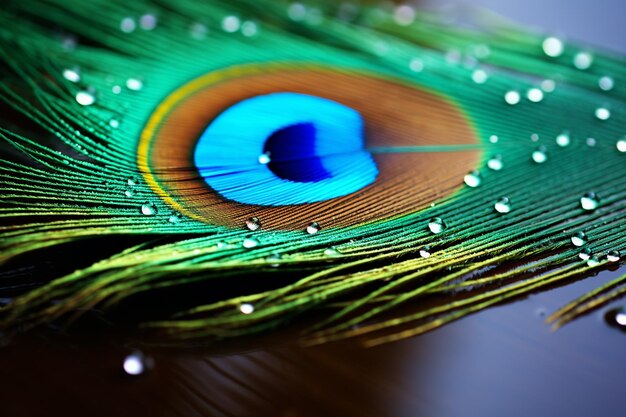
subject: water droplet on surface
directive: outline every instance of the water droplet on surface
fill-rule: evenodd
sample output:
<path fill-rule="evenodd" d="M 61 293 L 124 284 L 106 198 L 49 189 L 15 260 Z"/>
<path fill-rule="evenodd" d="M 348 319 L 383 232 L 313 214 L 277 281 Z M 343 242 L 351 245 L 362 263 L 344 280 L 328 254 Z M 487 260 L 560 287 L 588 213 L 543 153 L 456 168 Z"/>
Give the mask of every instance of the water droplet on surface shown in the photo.
<path fill-rule="evenodd" d="M 114 85 L 112 88 L 112 93 L 117 95 L 121 93 L 122 89 L 119 85 Z"/>
<path fill-rule="evenodd" d="M 499 139 L 497 135 L 491 135 L 489 139 L 490 142 L 496 144 L 494 143 L 498 143 Z"/>
<path fill-rule="evenodd" d="M 150 369 L 153 365 L 153 361 L 151 358 L 147 358 L 142 352 L 136 351 L 125 357 L 123 364 L 123 369 L 126 374 L 130 376 L 137 376 L 141 375 Z"/>
<path fill-rule="evenodd" d="M 507 197 L 502 197 L 495 203 L 494 207 L 497 212 L 504 214 L 509 213 L 511 210 L 511 206 L 510 199 Z"/>
<path fill-rule="evenodd" d="M 563 132 L 556 137 L 556 141 L 557 145 L 561 147 L 565 147 L 569 146 L 571 142 L 569 134 L 565 132 Z"/>
<path fill-rule="evenodd" d="M 242 246 L 245 248 L 250 249 L 256 247 L 259 243 L 256 239 L 250 238 L 245 238 L 242 243 Z"/>
<path fill-rule="evenodd" d="M 590 211 L 594 210 L 598 208 L 600 203 L 598 196 L 593 192 L 589 192 L 584 195 L 584 196 L 580 198 L 580 203 L 581 207 L 585 210 Z"/>
<path fill-rule="evenodd" d="M 419 72 L 423 71 L 424 65 L 423 61 L 419 58 L 412 58 L 409 64 L 409 68 L 413 71 L 415 72 Z"/>
<path fill-rule="evenodd" d="M 312 222 L 307 226 L 306 231 L 309 234 L 314 234 L 318 233 L 321 228 L 319 224 L 316 222 Z"/>
<path fill-rule="evenodd" d="M 555 37 L 548 37 L 543 40 L 542 47 L 545 54 L 550 57 L 557 57 L 562 54 L 564 50 L 564 46 L 563 42 L 559 39 Z"/>
<path fill-rule="evenodd" d="M 239 30 L 241 26 L 241 23 L 239 18 L 235 16 L 231 15 L 230 16 L 226 16 L 222 21 L 222 28 L 225 32 L 229 33 L 233 33 Z"/>
<path fill-rule="evenodd" d="M 176 213 L 169 216 L 171 217 L 168 218 L 168 222 L 173 224 L 177 224 L 181 222 L 182 218 L 182 217 L 180 213 Z"/>
<path fill-rule="evenodd" d="M 579 258 L 585 261 L 589 260 L 593 254 L 592 250 L 588 248 L 584 248 L 579 254 Z"/>
<path fill-rule="evenodd" d="M 134 177 L 128 177 L 126 183 L 130 186 L 136 186 L 137 184 L 137 179 Z"/>
<path fill-rule="evenodd" d="M 149 216 L 156 215 L 158 211 L 156 206 L 155 204 L 150 202 L 145 202 L 147 203 L 142 204 L 141 209 L 140 208 L 141 213 L 147 216 Z"/>
<path fill-rule="evenodd" d="M 538 142 L 539 140 L 539 135 L 535 133 L 534 133 L 530 135 L 531 141 L 534 142 Z"/>
<path fill-rule="evenodd" d="M 157 17 L 153 14 L 145 14 L 141 16 L 139 20 L 139 24 L 142 29 L 146 31 L 150 31 L 154 29 L 156 27 L 157 23 Z"/>
<path fill-rule="evenodd" d="M 334 247 L 331 247 L 324 250 L 324 255 L 330 257 L 337 256 L 340 254 Z"/>
<path fill-rule="evenodd" d="M 543 100 L 544 96 L 543 91 L 538 88 L 533 88 L 528 90 L 527 95 L 528 100 L 532 102 L 537 103 Z"/>
<path fill-rule="evenodd" d="M 621 258 L 621 255 L 620 251 L 616 250 L 612 250 L 608 252 L 607 256 L 607 260 L 610 262 L 619 262 Z"/>
<path fill-rule="evenodd" d="M 430 246 L 426 246 L 421 249 L 420 248 L 419 255 L 423 258 L 429 258 L 431 255 L 431 250 Z"/>
<path fill-rule="evenodd" d="M 486 72 L 481 69 L 477 69 L 473 71 L 472 76 L 472 80 L 477 84 L 483 84 L 488 80 L 488 76 Z"/>
<path fill-rule="evenodd" d="M 496 155 L 488 160 L 487 163 L 487 167 L 492 170 L 497 171 L 498 171 L 502 170 L 503 166 L 503 161 L 501 156 L 500 155 Z"/>
<path fill-rule="evenodd" d="M 121 20 L 120 25 L 120 29 L 125 33 L 129 33 L 133 32 L 136 28 L 136 24 L 135 20 L 131 17 L 126 17 Z"/>
<path fill-rule="evenodd" d="M 466 185 L 473 188 L 477 187 L 481 185 L 482 179 L 480 174 L 479 171 L 473 171 L 464 176 L 464 181 Z"/>
<path fill-rule="evenodd" d="M 610 110 L 604 107 L 600 107 L 595 110 L 595 117 L 600 120 L 604 121 L 609 119 L 611 116 Z"/>
<path fill-rule="evenodd" d="M 130 189 L 126 189 L 124 192 L 124 195 L 129 198 L 134 196 L 135 194 L 134 190 Z"/>
<path fill-rule="evenodd" d="M 109 121 L 109 126 L 112 128 L 117 129 L 120 125 L 120 123 L 117 119 L 113 118 Z"/>
<path fill-rule="evenodd" d="M 616 146 L 616 147 L 619 152 L 626 153 L 626 139 L 621 139 L 617 141 Z"/>
<path fill-rule="evenodd" d="M 541 146 L 532 153 L 532 160 L 536 163 L 540 164 L 546 162 L 548 158 L 547 154 L 546 149 L 545 147 Z"/>
<path fill-rule="evenodd" d="M 556 86 L 555 80 L 547 79 L 541 82 L 541 87 L 543 91 L 549 93 L 554 91 Z"/>
<path fill-rule="evenodd" d="M 447 226 L 443 219 L 439 218 L 440 217 L 436 217 L 434 218 L 433 218 L 429 221 L 428 226 L 429 230 L 434 234 L 438 234 L 444 231 L 447 227 Z"/>
<path fill-rule="evenodd" d="M 515 105 L 519 103 L 521 99 L 519 92 L 515 91 L 508 91 L 505 95 L 505 100 L 507 104 L 511 105 Z"/>
<path fill-rule="evenodd" d="M 590 147 L 595 147 L 597 143 L 596 139 L 592 137 L 590 137 L 586 139 L 586 145 Z"/>
<path fill-rule="evenodd" d="M 94 92 L 91 90 L 82 90 L 77 92 L 75 98 L 76 100 L 80 105 L 87 106 L 94 104 L 96 102 L 96 98 Z"/>
<path fill-rule="evenodd" d="M 126 86 L 129 90 L 136 91 L 140 91 L 143 87 L 143 83 L 140 79 L 136 78 L 130 78 L 126 80 Z"/>
<path fill-rule="evenodd" d="M 203 24 L 198 22 L 193 22 L 189 27 L 189 35 L 193 38 L 197 40 L 200 40 L 205 39 L 208 33 L 208 29 L 207 26 Z"/>
<path fill-rule="evenodd" d="M 261 221 L 256 217 L 250 217 L 246 222 L 246 226 L 249 230 L 254 231 L 255 231 L 261 228 Z"/>
<path fill-rule="evenodd" d="M 587 235 L 583 232 L 577 232 L 577 233 L 571 236 L 571 241 L 574 246 L 581 247 L 585 245 L 588 241 L 588 239 Z"/>
<path fill-rule="evenodd" d="M 604 91 L 608 91 L 612 90 L 614 86 L 614 79 L 608 76 L 604 76 L 599 79 L 598 84 L 600 88 Z"/>
<path fill-rule="evenodd" d="M 403 26 L 407 26 L 413 23 L 415 19 L 416 15 L 416 11 L 412 6 L 408 5 L 400 5 L 395 8 L 393 15 L 393 18 L 396 24 Z"/>
<path fill-rule="evenodd" d="M 75 83 L 79 82 L 81 78 L 79 70 L 76 68 L 72 69 L 65 69 L 62 74 L 65 79 L 71 82 Z"/>
<path fill-rule="evenodd" d="M 244 303 L 239 306 L 240 313 L 247 315 L 252 314 L 255 310 L 254 306 L 252 304 L 248 303 Z"/>
<path fill-rule="evenodd" d="M 241 29 L 241 31 L 244 36 L 249 37 L 253 37 L 257 35 L 258 31 L 258 27 L 256 23 L 251 21 L 246 21 L 242 24 Z"/>
<path fill-rule="evenodd" d="M 613 308 L 605 313 L 605 320 L 608 325 L 615 327 L 622 330 L 622 331 L 626 330 L 626 311 L 622 308 Z"/>
<path fill-rule="evenodd" d="M 587 265 L 590 267 L 594 267 L 599 265 L 600 263 L 600 261 L 598 257 L 597 256 L 593 256 L 587 260 Z"/>
<path fill-rule="evenodd" d="M 593 57 L 590 53 L 586 52 L 580 52 L 575 55 L 574 60 L 574 65 L 577 69 L 584 70 L 588 69 L 592 65 L 593 61 Z"/>
<path fill-rule="evenodd" d="M 261 164 L 265 165 L 270 163 L 271 161 L 271 159 L 269 153 L 268 154 L 267 152 L 262 154 L 258 157 L 258 161 L 260 165 Z"/>

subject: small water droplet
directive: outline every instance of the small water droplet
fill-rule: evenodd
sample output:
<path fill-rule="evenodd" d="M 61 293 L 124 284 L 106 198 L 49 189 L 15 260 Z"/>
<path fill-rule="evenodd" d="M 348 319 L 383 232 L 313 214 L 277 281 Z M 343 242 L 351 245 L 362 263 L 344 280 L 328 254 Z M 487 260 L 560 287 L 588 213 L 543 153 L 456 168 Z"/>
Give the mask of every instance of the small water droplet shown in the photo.
<path fill-rule="evenodd" d="M 154 29 L 156 27 L 157 23 L 157 17 L 153 14 L 145 14 L 141 16 L 139 20 L 139 24 L 142 29 L 146 31 L 150 31 Z"/>
<path fill-rule="evenodd" d="M 490 142 L 496 144 L 494 143 L 498 143 L 499 139 L 497 135 L 491 135 L 489 139 Z"/>
<path fill-rule="evenodd" d="M 75 83 L 79 82 L 81 78 L 80 73 L 78 68 L 75 68 L 71 69 L 65 69 L 62 74 L 65 79 L 71 82 Z"/>
<path fill-rule="evenodd" d="M 259 243 L 256 239 L 250 238 L 245 238 L 242 243 L 242 246 L 245 248 L 250 249 L 256 247 Z"/>
<path fill-rule="evenodd" d="M 586 140 L 586 145 L 590 147 L 595 147 L 597 143 L 596 139 L 592 137 L 588 137 Z"/>
<path fill-rule="evenodd" d="M 321 228 L 319 224 L 316 222 L 312 222 L 307 226 L 306 231 L 309 234 L 314 234 L 318 233 Z"/>
<path fill-rule="evenodd" d="M 123 369 L 126 374 L 130 376 L 137 376 L 141 375 L 152 368 L 154 364 L 153 359 L 146 357 L 141 351 L 135 351 L 129 355 L 124 358 Z"/>
<path fill-rule="evenodd" d="M 124 191 L 124 195 L 129 198 L 134 196 L 135 194 L 134 190 L 132 189 L 127 189 Z"/>
<path fill-rule="evenodd" d="M 120 25 L 120 29 L 125 33 L 129 33 L 133 32 L 136 28 L 136 24 L 135 20 L 131 17 L 126 17 L 121 20 Z"/>
<path fill-rule="evenodd" d="M 222 21 L 222 28 L 225 32 L 229 33 L 233 33 L 238 31 L 241 27 L 241 23 L 240 19 L 236 16 L 230 15 L 231 16 L 226 16 Z"/>
<path fill-rule="evenodd" d="M 254 231 L 255 231 L 261 228 L 261 221 L 256 217 L 250 217 L 246 222 L 246 226 L 249 230 Z"/>
<path fill-rule="evenodd" d="M 120 94 L 122 90 L 121 86 L 117 85 L 114 85 L 111 90 L 112 90 L 112 93 L 118 95 L 116 94 Z"/>
<path fill-rule="evenodd" d="M 532 160 L 536 163 L 540 164 L 546 162 L 548 158 L 547 151 L 545 147 L 541 146 L 535 150 L 532 154 Z"/>
<path fill-rule="evenodd" d="M 111 120 L 110 118 L 109 125 L 110 127 L 116 129 L 120 126 L 120 123 L 117 119 L 113 118 Z"/>
<path fill-rule="evenodd" d="M 136 186 L 137 184 L 137 179 L 134 177 L 128 177 L 126 183 L 130 186 Z"/>
<path fill-rule="evenodd" d="M 585 245 L 588 241 L 588 239 L 587 235 L 583 232 L 578 232 L 571 236 L 571 241 L 574 246 L 581 247 Z"/>
<path fill-rule="evenodd" d="M 424 67 L 424 63 L 423 62 L 420 58 L 412 58 L 409 64 L 409 68 L 413 71 L 418 73 L 422 71 Z"/>
<path fill-rule="evenodd" d="M 336 249 L 335 247 L 331 247 L 324 250 L 324 255 L 330 257 L 338 256 L 340 254 Z"/>
<path fill-rule="evenodd" d="M 563 132 L 556 137 L 556 141 L 557 145 L 561 147 L 565 147 L 569 146 L 571 142 L 569 134 L 567 132 Z"/>
<path fill-rule="evenodd" d="M 473 71 L 472 76 L 472 80 L 477 84 L 484 84 L 488 79 L 488 74 L 483 70 L 481 69 L 477 69 Z"/>
<path fill-rule="evenodd" d="M 258 161 L 260 165 L 261 164 L 265 165 L 270 163 L 271 161 L 270 155 L 269 152 L 267 152 L 262 154 L 258 157 Z"/>
<path fill-rule="evenodd" d="M 593 192 L 589 192 L 584 195 L 584 196 L 580 198 L 580 202 L 581 206 L 584 210 L 591 211 L 596 209 L 599 207 L 600 203 L 598 196 Z"/>
<path fill-rule="evenodd" d="M 527 95 L 528 100 L 532 102 L 537 103 L 543 100 L 544 96 L 543 92 L 541 89 L 537 88 L 532 88 L 528 90 Z"/>
<path fill-rule="evenodd" d="M 126 86 L 129 90 L 136 91 L 140 91 L 143 87 L 143 81 L 137 78 L 130 78 L 126 80 Z"/>
<path fill-rule="evenodd" d="M 530 138 L 532 142 L 538 142 L 539 140 L 539 135 L 535 133 L 534 133 L 530 135 Z"/>
<path fill-rule="evenodd" d="M 584 70 L 588 69 L 592 65 L 593 61 L 593 56 L 588 52 L 580 52 L 575 55 L 574 60 L 574 65 L 577 69 Z"/>
<path fill-rule="evenodd" d="M 594 267 L 599 265 L 600 263 L 600 261 L 598 257 L 596 256 L 592 256 L 591 258 L 587 260 L 587 265 L 590 267 Z"/>
<path fill-rule="evenodd" d="M 96 102 L 96 98 L 94 93 L 93 90 L 89 89 L 87 90 L 81 90 L 76 93 L 75 100 L 80 104 L 84 106 L 88 106 L 93 104 Z"/>
<path fill-rule="evenodd" d="M 190 25 L 189 29 L 189 33 L 191 37 L 197 40 L 200 40 L 205 39 L 208 33 L 208 29 L 207 26 L 199 22 L 195 22 Z"/>
<path fill-rule="evenodd" d="M 181 222 L 182 218 L 182 217 L 180 213 L 175 213 L 171 215 L 170 215 L 168 219 L 168 222 L 173 224 L 177 224 Z"/>
<path fill-rule="evenodd" d="M 509 198 L 507 197 L 502 197 L 495 203 L 494 207 L 497 212 L 504 214 L 509 213 L 511 210 L 511 203 Z"/>
<path fill-rule="evenodd" d="M 607 256 L 607 260 L 610 262 L 619 262 L 621 258 L 621 255 L 620 251 L 616 250 L 612 250 L 608 252 Z"/>
<path fill-rule="evenodd" d="M 433 218 L 429 221 L 428 226 L 429 230 L 434 234 L 438 234 L 444 231 L 447 227 L 447 226 L 445 222 L 442 218 L 436 217 L 434 218 Z"/>
<path fill-rule="evenodd" d="M 257 35 L 258 31 L 258 27 L 256 23 L 252 21 L 246 21 L 241 25 L 241 30 L 242 34 L 246 37 L 253 37 Z"/>
<path fill-rule="evenodd" d="M 270 266 L 275 268 L 280 266 L 280 264 L 275 262 L 281 260 L 281 255 L 277 253 L 274 253 L 267 257 L 267 261 L 271 261 Z"/>
<path fill-rule="evenodd" d="M 588 248 L 584 248 L 579 254 L 579 258 L 585 261 L 589 260 L 592 256 L 593 254 L 592 250 Z"/>
<path fill-rule="evenodd" d="M 611 326 L 618 328 L 622 330 L 626 330 L 626 311 L 622 308 L 615 308 L 606 312 L 605 317 L 606 322 Z"/>
<path fill-rule="evenodd" d="M 416 11 L 412 6 L 404 4 L 405 5 L 398 5 L 395 9 L 393 15 L 393 19 L 395 23 L 401 26 L 407 26 L 413 23 L 415 19 L 416 15 Z"/>
<path fill-rule="evenodd" d="M 617 141 L 616 146 L 616 147 L 619 152 L 626 153 L 626 139 L 621 139 Z"/>
<path fill-rule="evenodd" d="M 480 174 L 479 171 L 473 171 L 464 176 L 464 181 L 466 185 L 473 188 L 477 187 L 481 185 L 482 179 Z"/>
<path fill-rule="evenodd" d="M 501 155 L 495 155 L 494 157 L 490 158 L 487 162 L 487 167 L 492 170 L 497 171 L 498 171 L 502 170 L 503 166 L 503 161 Z"/>
<path fill-rule="evenodd" d="M 519 92 L 515 91 L 508 91 L 505 95 L 505 100 L 507 104 L 511 105 L 515 105 L 519 103 L 521 98 Z"/>
<path fill-rule="evenodd" d="M 612 90 L 614 86 L 614 79 L 608 76 L 604 76 L 599 79 L 598 84 L 600 88 L 604 91 L 608 91 Z"/>
<path fill-rule="evenodd" d="M 147 216 L 151 216 L 156 215 L 158 211 L 156 206 L 154 203 L 148 202 L 144 202 L 146 203 L 142 204 L 141 209 L 140 208 L 141 213 Z"/>
<path fill-rule="evenodd" d="M 423 248 L 419 250 L 419 255 L 423 258 L 429 258 L 431 255 L 431 250 L 430 246 L 424 246 Z"/>
<path fill-rule="evenodd" d="M 239 306 L 239 309 L 242 314 L 248 315 L 252 314 L 255 310 L 254 306 L 252 304 L 248 303 L 244 303 Z"/>
<path fill-rule="evenodd" d="M 605 107 L 600 107 L 595 110 L 595 117 L 600 120 L 604 121 L 609 119 L 611 117 L 611 113 L 609 109 Z"/>
<path fill-rule="evenodd" d="M 563 42 L 559 39 L 551 36 L 544 39 L 542 46 L 544 52 L 547 56 L 552 57 L 557 57 L 562 54 L 564 50 L 564 46 Z"/>
<path fill-rule="evenodd" d="M 549 93 L 554 91 L 556 86 L 555 80 L 547 79 L 541 82 L 541 87 L 544 92 Z"/>

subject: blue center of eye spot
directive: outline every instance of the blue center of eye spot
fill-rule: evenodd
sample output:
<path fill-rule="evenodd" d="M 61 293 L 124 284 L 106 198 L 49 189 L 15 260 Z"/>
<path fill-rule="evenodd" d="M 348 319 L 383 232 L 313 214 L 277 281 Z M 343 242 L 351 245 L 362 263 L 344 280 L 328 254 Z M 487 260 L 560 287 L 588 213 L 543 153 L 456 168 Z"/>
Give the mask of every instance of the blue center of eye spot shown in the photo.
<path fill-rule="evenodd" d="M 371 154 L 364 147 L 364 124 L 361 115 L 353 109 L 328 99 L 296 93 L 273 93 L 243 100 L 228 108 L 212 121 L 199 138 L 193 156 L 195 165 L 205 182 L 224 198 L 246 204 L 274 206 L 301 204 L 323 201 L 351 194 L 374 182 L 378 174 L 377 166 Z M 261 164 L 261 155 L 269 159 Z"/>

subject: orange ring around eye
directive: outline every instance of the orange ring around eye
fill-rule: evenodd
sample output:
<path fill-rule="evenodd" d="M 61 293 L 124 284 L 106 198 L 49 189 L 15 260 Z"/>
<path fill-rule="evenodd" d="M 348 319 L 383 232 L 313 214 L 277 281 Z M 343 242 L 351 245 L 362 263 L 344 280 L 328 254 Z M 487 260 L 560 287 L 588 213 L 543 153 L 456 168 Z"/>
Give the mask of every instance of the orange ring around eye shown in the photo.
<path fill-rule="evenodd" d="M 374 183 L 350 195 L 316 203 L 272 207 L 244 204 L 224 199 L 207 185 L 194 167 L 193 152 L 198 139 L 213 119 L 230 106 L 250 97 L 277 92 L 293 92 L 327 98 L 359 111 L 365 120 L 365 141 L 367 147 L 478 144 L 478 136 L 469 120 L 461 110 L 444 97 L 401 80 L 366 72 L 315 65 L 287 64 L 257 64 L 233 67 L 209 73 L 186 84 L 166 98 L 153 113 L 141 135 L 138 151 L 138 166 L 151 188 L 176 210 L 189 217 L 210 224 L 241 228 L 251 216 L 261 219 L 264 229 L 298 230 L 315 221 L 325 228 L 343 227 L 415 212 L 452 193 L 461 186 L 463 176 L 476 167 L 480 159 L 480 150 L 440 153 L 395 153 L 374 155 L 380 174 Z"/>

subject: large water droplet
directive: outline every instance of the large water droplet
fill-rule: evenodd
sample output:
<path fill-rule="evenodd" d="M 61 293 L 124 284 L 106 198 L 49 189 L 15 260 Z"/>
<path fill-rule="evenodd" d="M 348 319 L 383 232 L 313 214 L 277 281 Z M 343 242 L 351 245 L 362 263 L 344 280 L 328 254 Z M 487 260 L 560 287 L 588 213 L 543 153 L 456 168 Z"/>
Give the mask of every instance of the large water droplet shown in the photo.
<path fill-rule="evenodd" d="M 571 142 L 569 134 L 567 132 L 563 132 L 556 137 L 556 141 L 557 145 L 561 147 L 565 147 L 569 146 L 570 142 Z"/>
<path fill-rule="evenodd" d="M 120 29 L 125 33 L 129 33 L 133 32 L 136 28 L 136 24 L 135 20 L 131 17 L 126 17 L 121 20 L 120 25 Z"/>
<path fill-rule="evenodd" d="M 242 243 L 242 246 L 245 248 L 250 249 L 256 247 L 259 243 L 256 239 L 252 238 L 245 238 Z"/>
<path fill-rule="evenodd" d="M 546 162 L 548 158 L 547 151 L 545 147 L 541 146 L 535 150 L 532 154 L 532 160 L 536 163 L 540 164 Z"/>
<path fill-rule="evenodd" d="M 314 234 L 318 233 L 321 228 L 319 224 L 316 222 L 312 222 L 307 226 L 306 231 L 309 234 Z"/>
<path fill-rule="evenodd" d="M 473 188 L 477 187 L 481 185 L 482 179 L 480 174 L 479 171 L 473 171 L 464 176 L 464 181 L 466 185 Z"/>
<path fill-rule="evenodd" d="M 596 209 L 599 207 L 600 203 L 598 196 L 593 192 L 589 192 L 584 195 L 584 196 L 580 198 L 580 202 L 581 206 L 584 210 L 591 211 Z"/>
<path fill-rule="evenodd" d="M 129 355 L 124 358 L 123 369 L 126 374 L 130 376 L 137 376 L 141 375 L 150 369 L 154 364 L 153 359 L 146 357 L 141 351 L 135 351 Z"/>
<path fill-rule="evenodd" d="M 247 315 L 252 314 L 255 310 L 254 306 L 252 304 L 248 303 L 244 303 L 239 306 L 240 313 Z"/>
<path fill-rule="evenodd" d="M 578 232 L 571 237 L 571 241 L 574 246 L 581 247 L 585 245 L 588 241 L 588 239 L 587 235 L 583 232 Z"/>
<path fill-rule="evenodd" d="M 497 171 L 501 170 L 503 167 L 503 161 L 501 156 L 500 155 L 496 155 L 488 160 L 487 163 L 488 168 L 492 170 Z"/>
<path fill-rule="evenodd" d="M 507 104 L 511 105 L 515 105 L 519 103 L 521 98 L 519 92 L 515 91 L 508 91 L 505 95 L 505 100 Z"/>
<path fill-rule="evenodd" d="M 71 82 L 75 83 L 79 82 L 81 78 L 80 75 L 78 68 L 74 68 L 72 69 L 67 69 L 63 70 L 63 77 L 67 80 Z"/>
<path fill-rule="evenodd" d="M 502 197 L 495 203 L 494 207 L 496 211 L 503 214 L 508 213 L 511 211 L 511 206 L 510 199 L 507 197 Z"/>
<path fill-rule="evenodd" d="M 84 106 L 88 106 L 93 104 L 96 102 L 96 98 L 94 93 L 93 90 L 81 90 L 76 93 L 75 100 L 80 104 Z"/>
<path fill-rule="evenodd" d="M 434 218 L 433 218 L 429 221 L 428 226 L 429 230 L 434 234 L 438 234 L 444 231 L 447 227 L 447 226 L 443 219 L 439 218 L 440 217 L 436 217 Z"/>
<path fill-rule="evenodd" d="M 246 222 L 246 226 L 249 230 L 254 231 L 255 231 L 261 228 L 261 221 L 256 217 L 250 217 Z"/>
<path fill-rule="evenodd" d="M 126 86 L 129 90 L 136 91 L 140 91 L 143 87 L 143 83 L 140 79 L 136 78 L 130 78 L 126 80 Z"/>
<path fill-rule="evenodd" d="M 621 258 L 621 255 L 620 251 L 616 250 L 612 250 L 608 252 L 607 256 L 607 260 L 610 262 L 619 262 Z"/>
<path fill-rule="evenodd" d="M 532 88 L 528 90 L 527 95 L 528 100 L 532 102 L 537 103 L 543 100 L 544 96 L 543 92 L 541 89 L 537 88 Z"/>
<path fill-rule="evenodd" d="M 609 109 L 605 107 L 600 107 L 595 110 L 595 117 L 600 120 L 604 121 L 609 119 L 611 117 L 611 113 Z"/>
<path fill-rule="evenodd" d="M 473 71 L 472 75 L 472 79 L 475 83 L 479 84 L 483 84 L 488 80 L 488 76 L 486 72 L 481 69 L 477 69 Z"/>
<path fill-rule="evenodd" d="M 425 246 L 421 249 L 420 249 L 419 253 L 422 258 L 429 258 L 431 255 L 431 250 L 430 246 Z"/>
<path fill-rule="evenodd" d="M 230 15 L 231 16 L 226 16 L 222 21 L 222 28 L 225 32 L 229 33 L 233 33 L 239 30 L 241 25 L 241 23 L 240 19 L 236 16 Z"/>
<path fill-rule="evenodd" d="M 592 256 L 593 254 L 592 250 L 588 248 L 584 248 L 579 254 L 579 258 L 585 261 L 589 260 Z"/>
<path fill-rule="evenodd" d="M 141 209 L 140 208 L 141 213 L 145 215 L 150 216 L 156 215 L 158 211 L 156 206 L 154 203 L 148 202 L 144 202 L 146 203 L 142 204 Z"/>

